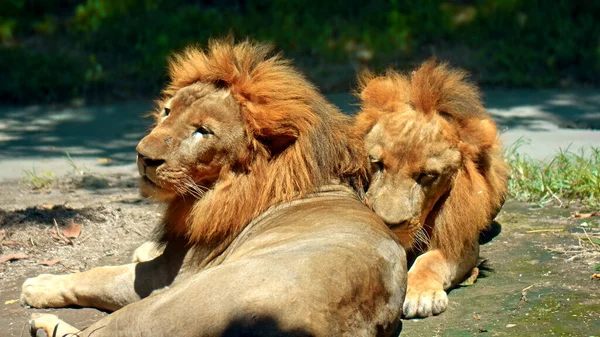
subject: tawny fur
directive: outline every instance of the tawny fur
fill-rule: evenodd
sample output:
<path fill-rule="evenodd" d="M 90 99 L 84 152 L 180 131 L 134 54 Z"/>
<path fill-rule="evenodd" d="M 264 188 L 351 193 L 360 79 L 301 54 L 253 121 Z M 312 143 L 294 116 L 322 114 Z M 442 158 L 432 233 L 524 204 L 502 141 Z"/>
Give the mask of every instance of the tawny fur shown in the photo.
<path fill-rule="evenodd" d="M 201 199 L 191 202 L 176 198 L 170 202 L 164 220 L 163 241 L 169 237 L 185 235 L 191 243 L 206 245 L 221 243 L 241 230 L 245 224 L 272 205 L 298 198 L 320 186 L 333 182 L 340 182 L 354 187 L 356 191 L 361 191 L 366 178 L 366 166 L 360 138 L 350 135 L 351 119 L 340 114 L 336 108 L 325 100 L 307 80 L 278 55 L 273 55 L 271 46 L 246 42 L 234 44 L 230 41 L 211 41 L 207 50 L 189 48 L 172 58 L 169 65 L 170 83 L 164 93 L 164 102 L 180 89 L 196 82 L 212 83 L 220 87 L 228 88 L 239 105 L 246 124 L 246 132 L 250 141 L 243 146 L 248 150 L 238 159 L 239 168 L 225 167 L 217 180 L 217 185 Z"/>
<path fill-rule="evenodd" d="M 445 138 L 446 146 L 458 148 L 462 156 L 460 168 L 452 178 L 447 198 L 436 203 L 434 208 L 426 217 L 424 225 L 430 237 L 429 249 L 439 248 L 452 260 L 458 260 L 467 247 L 476 244 L 480 232 L 487 228 L 501 207 L 507 193 L 507 166 L 502 157 L 502 151 L 494 122 L 483 107 L 478 89 L 466 81 L 466 73 L 460 70 L 451 69 L 446 65 L 430 60 L 410 74 L 402 74 L 392 71 L 383 76 L 367 74 L 360 79 L 359 95 L 363 103 L 361 111 L 357 117 L 355 127 L 356 133 L 363 137 L 386 115 L 396 119 L 395 129 L 389 128 L 383 131 L 388 135 L 401 134 L 406 123 L 420 123 L 409 119 L 407 111 L 415 111 L 422 116 L 419 120 L 432 121 L 439 126 L 438 134 Z M 417 144 L 420 131 L 418 126 L 414 126 L 413 132 L 402 137 L 414 137 L 412 144 L 406 148 L 418 154 Z M 410 145 L 411 140 L 402 139 Z M 402 165 L 412 165 L 408 162 Z"/>

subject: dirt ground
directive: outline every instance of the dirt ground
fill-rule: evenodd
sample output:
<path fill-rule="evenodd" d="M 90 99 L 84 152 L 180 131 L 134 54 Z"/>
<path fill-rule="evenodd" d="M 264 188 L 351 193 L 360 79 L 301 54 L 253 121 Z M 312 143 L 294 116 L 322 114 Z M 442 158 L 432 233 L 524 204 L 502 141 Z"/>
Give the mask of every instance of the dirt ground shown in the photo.
<path fill-rule="evenodd" d="M 449 296 L 449 310 L 441 315 L 420 320 L 403 321 L 403 336 L 600 336 L 600 279 L 590 279 L 596 265 L 600 264 L 600 246 L 590 242 L 587 237 L 600 236 L 600 217 L 573 218 L 568 215 L 577 208 L 537 208 L 522 203 L 508 202 L 498 219 L 503 232 L 491 242 L 482 247 L 481 255 L 487 260 L 475 285 L 454 289 Z M 85 327 L 107 313 L 92 309 L 77 309 L 39 310 L 22 308 L 18 302 L 21 285 L 26 278 L 42 273 L 72 273 L 101 265 L 125 263 L 129 261 L 133 249 L 147 238 L 160 217 L 161 207 L 138 197 L 135 175 L 111 176 L 69 176 L 60 180 L 49 189 L 33 190 L 16 180 L 0 183 L 0 256 L 22 253 L 27 257 L 0 263 L 0 337 L 27 336 L 26 323 L 31 313 L 42 312 L 54 313 L 75 326 Z M 63 229 L 73 223 L 81 226 L 81 231 L 76 239 L 65 239 Z"/>

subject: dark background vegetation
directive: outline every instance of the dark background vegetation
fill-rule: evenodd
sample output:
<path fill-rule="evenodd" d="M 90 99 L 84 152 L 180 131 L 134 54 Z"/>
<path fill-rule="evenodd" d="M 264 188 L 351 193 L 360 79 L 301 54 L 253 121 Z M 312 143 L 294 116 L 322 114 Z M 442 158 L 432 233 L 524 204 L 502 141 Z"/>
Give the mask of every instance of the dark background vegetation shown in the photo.
<path fill-rule="evenodd" d="M 379 0 L 371 1 L 339 0 L 275 1 L 256 0 L 1 0 L 0 5 L 0 103 L 63 102 L 81 98 L 98 101 L 155 96 L 165 80 L 165 60 L 169 54 L 191 43 L 204 45 L 209 38 L 232 34 L 239 39 L 246 37 L 272 42 L 326 92 L 349 90 L 353 85 L 356 71 L 366 67 L 377 70 L 391 67 L 407 70 L 432 55 L 469 70 L 479 85 L 521 87 L 579 87 L 600 85 L 600 1 L 580 0 Z"/>

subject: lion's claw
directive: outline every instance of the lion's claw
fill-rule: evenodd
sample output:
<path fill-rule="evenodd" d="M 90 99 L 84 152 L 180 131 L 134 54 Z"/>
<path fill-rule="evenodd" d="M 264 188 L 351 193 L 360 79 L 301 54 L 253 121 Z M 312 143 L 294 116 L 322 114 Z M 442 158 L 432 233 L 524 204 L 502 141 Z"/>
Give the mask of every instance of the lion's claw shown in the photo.
<path fill-rule="evenodd" d="M 413 290 L 409 289 L 406 296 L 403 307 L 403 313 L 405 318 L 421 318 L 439 314 L 445 311 L 448 305 L 448 298 L 446 292 L 443 290 L 428 289 L 424 290 Z"/>
<path fill-rule="evenodd" d="M 54 330 L 60 321 L 57 316 L 49 314 L 33 314 L 30 319 L 29 324 L 30 335 L 36 337 L 52 337 Z"/>
<path fill-rule="evenodd" d="M 58 318 L 57 316 L 49 314 L 32 314 L 29 324 L 30 335 L 34 337 L 55 337 L 68 335 L 79 332 L 78 330 Z"/>

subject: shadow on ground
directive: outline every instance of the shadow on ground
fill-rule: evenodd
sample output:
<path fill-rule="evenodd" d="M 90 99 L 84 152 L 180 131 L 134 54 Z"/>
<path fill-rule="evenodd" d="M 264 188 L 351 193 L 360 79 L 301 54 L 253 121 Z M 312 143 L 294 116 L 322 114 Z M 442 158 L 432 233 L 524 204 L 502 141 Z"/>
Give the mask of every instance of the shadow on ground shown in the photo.
<path fill-rule="evenodd" d="M 590 279 L 596 263 L 600 262 L 600 254 L 591 250 L 586 256 L 575 234 L 581 222 L 569 217 L 569 210 L 548 208 L 542 209 L 532 209 L 525 204 L 508 201 L 498 218 L 502 225 L 502 234 L 481 248 L 481 256 L 487 260 L 475 285 L 455 289 L 449 293 L 449 309 L 441 315 L 424 319 L 405 321 L 401 337 L 434 336 L 528 336 L 595 336 L 600 330 L 600 281 Z"/>
<path fill-rule="evenodd" d="M 600 129 L 600 92 L 589 90 L 570 91 L 552 90 L 521 90 L 515 91 L 493 90 L 485 93 L 485 106 L 494 117 L 501 129 L 510 128 L 520 128 L 535 131 L 548 130 L 547 122 L 561 128 L 590 129 Z"/>
<path fill-rule="evenodd" d="M 112 105 L 91 107 L 51 107 L 43 106 L 9 107 L 0 108 L 0 160 L 7 159 L 30 157 L 66 157 L 66 151 L 73 158 L 84 157 L 111 158 L 105 161 L 107 165 L 117 165 L 125 162 L 131 163 L 137 142 L 142 138 L 152 121 L 148 118 L 142 118 L 153 106 L 147 102 L 129 102 Z"/>

